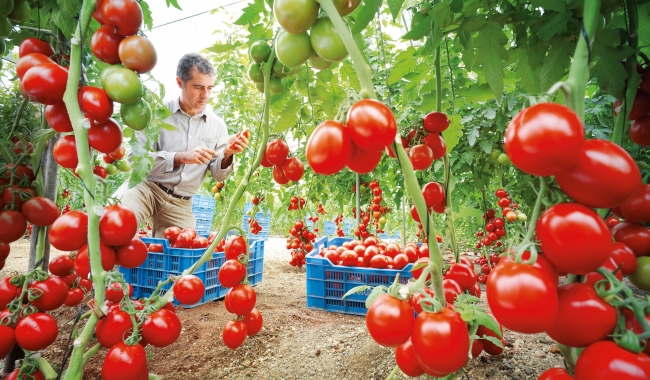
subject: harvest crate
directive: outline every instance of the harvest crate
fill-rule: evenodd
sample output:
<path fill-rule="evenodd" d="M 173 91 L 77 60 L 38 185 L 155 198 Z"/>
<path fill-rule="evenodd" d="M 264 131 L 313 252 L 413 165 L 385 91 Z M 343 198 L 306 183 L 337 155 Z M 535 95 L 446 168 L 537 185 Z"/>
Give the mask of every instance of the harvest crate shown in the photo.
<path fill-rule="evenodd" d="M 204 235 L 210 234 L 215 207 L 215 199 L 209 196 L 196 195 L 192 197 L 192 212 L 196 220 L 196 225 L 195 229 L 197 234 Z"/>
<path fill-rule="evenodd" d="M 270 227 L 271 212 L 267 210 L 267 212 L 262 211 L 256 212 L 255 218 L 263 229 L 257 235 L 250 233 L 250 227 L 248 223 L 250 216 L 246 215 L 248 211 L 252 210 L 253 206 L 252 203 L 246 203 L 244 209 L 244 213 L 242 223 L 242 229 L 247 230 L 247 235 L 249 239 L 259 239 L 268 240 L 269 237 Z"/>
<path fill-rule="evenodd" d="M 314 250 L 306 256 L 307 307 L 348 314 L 365 315 L 367 311 L 365 304 L 369 291 L 358 293 L 342 299 L 345 294 L 352 288 L 363 285 L 373 286 L 384 285 L 389 286 L 393 283 L 395 276 L 399 273 L 401 283 L 407 283 L 412 276 L 411 269 L 413 264 L 408 264 L 403 270 L 397 270 L 351 267 L 335 265 L 329 260 L 319 255 L 320 248 L 332 245 L 340 246 L 352 238 L 333 238 L 323 237 L 314 243 Z"/>
<path fill-rule="evenodd" d="M 163 253 L 148 252 L 147 260 L 143 265 L 133 269 L 119 267 L 119 271 L 124 275 L 125 280 L 133 286 L 134 290 L 133 298 L 147 297 L 152 294 L 158 283 L 165 280 L 171 275 L 179 275 L 188 268 L 203 255 L 206 249 L 182 249 L 170 247 L 167 239 L 141 238 L 146 243 L 163 243 Z M 196 269 L 193 274 L 200 278 L 205 286 L 205 295 L 198 303 L 186 307 L 194 307 L 213 300 L 223 298 L 229 289 L 221 286 L 218 280 L 218 271 L 225 261 L 225 256 L 223 252 L 213 253 L 211 259 Z M 250 256 L 247 270 L 249 285 L 254 286 L 261 282 L 263 277 L 264 247 L 264 240 L 258 239 L 250 239 Z M 166 284 L 163 289 L 168 290 L 172 284 Z M 179 305 L 175 300 L 173 305 Z"/>

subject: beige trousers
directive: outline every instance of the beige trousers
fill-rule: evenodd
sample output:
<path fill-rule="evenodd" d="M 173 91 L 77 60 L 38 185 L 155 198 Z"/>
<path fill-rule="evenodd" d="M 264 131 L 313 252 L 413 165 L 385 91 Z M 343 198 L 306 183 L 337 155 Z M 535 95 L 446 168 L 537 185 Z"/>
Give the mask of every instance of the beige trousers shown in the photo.
<path fill-rule="evenodd" d="M 138 224 L 144 223 L 148 218 L 152 218 L 153 226 L 153 237 L 162 238 L 166 228 L 176 226 L 182 229 L 188 227 L 196 228 L 196 220 L 192 212 L 192 200 L 183 200 L 166 193 L 153 182 L 144 181 L 130 189 L 125 190 L 121 196 L 121 203 L 133 210 L 137 218 Z"/>

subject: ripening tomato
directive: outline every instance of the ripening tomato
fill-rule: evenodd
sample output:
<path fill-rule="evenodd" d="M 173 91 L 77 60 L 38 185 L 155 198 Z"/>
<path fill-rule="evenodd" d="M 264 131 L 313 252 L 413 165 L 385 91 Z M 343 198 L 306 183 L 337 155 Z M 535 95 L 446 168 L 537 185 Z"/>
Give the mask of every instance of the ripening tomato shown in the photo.
<path fill-rule="evenodd" d="M 150 105 L 143 99 L 141 99 L 132 104 L 123 104 L 120 108 L 120 115 L 124 124 L 134 130 L 140 131 L 145 129 L 150 123 L 152 116 L 152 111 Z"/>
<path fill-rule="evenodd" d="M 383 151 L 385 147 L 393 143 L 397 132 L 397 126 L 395 118 L 389 107 L 379 101 L 372 99 L 362 99 L 353 104 L 349 110 L 346 119 L 346 125 L 350 133 L 350 137 L 361 149 L 375 151 Z"/>
<path fill-rule="evenodd" d="M 552 206 L 543 213 L 536 226 L 536 233 L 541 244 L 541 248 L 545 255 L 556 267 L 559 271 L 583 275 L 595 270 L 603 264 L 609 257 L 611 252 L 612 238 L 608 227 L 602 218 L 592 209 L 577 203 L 564 203 Z"/>
<path fill-rule="evenodd" d="M 540 176 L 549 176 L 568 168 L 576 162 L 585 140 L 585 133 L 582 123 L 577 115 L 568 107 L 553 103 L 540 103 L 526 108 L 518 113 L 510 122 L 505 132 L 505 149 L 508 156 L 516 167 L 529 174 Z"/>
<path fill-rule="evenodd" d="M 321 58 L 327 61 L 334 62 L 340 61 L 346 57 L 348 53 L 346 48 L 341 38 L 336 31 L 329 17 L 319 17 L 310 30 L 310 39 L 312 47 L 316 54 Z M 347 28 L 347 23 L 344 22 Z"/>
<path fill-rule="evenodd" d="M 366 324 L 368 331 L 373 339 L 380 345 L 386 347 L 396 347 L 404 343 L 408 340 L 414 325 L 414 320 L 413 311 L 408 301 L 400 300 L 388 294 L 382 294 L 374 299 L 367 312 L 366 317 Z M 375 255 L 373 261 L 376 257 L 384 255 Z"/>
<path fill-rule="evenodd" d="M 42 104 L 51 105 L 56 104 L 61 102 L 65 91 L 68 75 L 68 70 L 55 63 L 43 63 L 29 69 L 23 76 L 22 81 L 24 90 L 28 95 L 31 100 Z"/>
<path fill-rule="evenodd" d="M 198 303 L 203 297 L 205 293 L 205 287 L 201 279 L 194 275 L 184 275 L 173 286 L 174 297 L 181 303 L 187 305 L 192 305 Z"/>
<path fill-rule="evenodd" d="M 121 61 L 118 53 L 118 49 L 121 42 L 125 37 L 115 33 L 115 28 L 109 25 L 105 25 L 95 31 L 91 38 L 91 49 L 93 53 L 99 60 L 109 64 L 119 64 Z"/>
<path fill-rule="evenodd" d="M 291 33 L 303 33 L 310 29 L 317 19 L 320 6 L 316 0 L 276 0 L 273 4 L 274 15 L 284 31 Z"/>
<path fill-rule="evenodd" d="M 575 164 L 564 170 L 555 173 L 555 178 L 562 190 L 575 200 L 587 206 L 597 208 L 611 208 L 619 205 L 631 198 L 639 189 L 642 183 L 639 168 L 630 154 L 617 144 L 606 140 L 591 139 L 585 142 L 581 151 L 578 155 Z"/>
<path fill-rule="evenodd" d="M 348 128 L 335 121 L 328 120 L 320 124 L 312 133 L 307 143 L 305 154 L 310 167 L 318 174 L 325 175 L 331 175 L 337 173 L 347 165 L 352 154 L 352 145 Z"/>
<path fill-rule="evenodd" d="M 646 115 L 634 121 L 631 125 L 629 131 L 629 135 L 631 140 L 635 143 L 641 146 L 650 146 L 650 115 Z M 650 78 L 647 74 L 646 76 Z"/>
<path fill-rule="evenodd" d="M 555 287 L 545 273 L 531 265 L 503 262 L 493 268 L 488 277 L 486 291 L 489 306 L 498 322 L 508 329 L 522 333 L 538 333 L 543 331 L 555 321 L 558 313 L 558 298 Z"/>
<path fill-rule="evenodd" d="M 68 135 L 62 137 L 58 139 L 53 148 L 53 154 L 54 158 L 58 164 L 65 168 L 71 169 L 75 169 L 78 164 L 78 160 L 76 144 L 75 137 L 74 135 Z"/>
<path fill-rule="evenodd" d="M 247 336 L 247 325 L 242 321 L 231 320 L 225 325 L 222 334 L 222 338 L 225 344 L 231 349 L 236 349 L 242 345 L 245 340 Z"/>
<path fill-rule="evenodd" d="M 143 91 L 143 85 L 139 76 L 131 70 L 124 68 L 116 68 L 109 72 L 103 82 L 104 88 L 110 99 L 122 104 L 132 104 L 137 102 L 142 97 Z"/>
<path fill-rule="evenodd" d="M 636 354 L 626 350 L 620 347 L 611 341 L 600 341 L 587 347 L 579 356 L 576 362 L 574 380 L 609 380 L 613 379 L 640 380 L 650 378 L 650 357 L 642 353 Z"/>
<path fill-rule="evenodd" d="M 277 59 L 285 66 L 292 68 L 300 65 L 307 61 L 312 54 L 314 53 L 311 44 L 310 38 L 308 32 L 303 32 L 296 34 L 288 32 L 284 30 L 280 30 L 276 36 L 275 49 Z M 313 0 L 305 0 L 308 1 L 315 1 Z"/>
<path fill-rule="evenodd" d="M 104 212 L 99 221 L 99 226 L 100 240 L 104 243 L 111 246 L 119 246 L 128 244 L 136 234 L 137 230 L 137 221 L 134 212 L 127 206 L 117 204 L 104 207 Z"/>
<path fill-rule="evenodd" d="M 51 63 L 55 64 L 55 62 L 47 56 L 40 53 L 29 53 L 20 58 L 16 63 L 16 74 L 22 82 L 24 76 L 27 71 L 33 67 L 37 66 L 44 63 Z"/>
<path fill-rule="evenodd" d="M 73 129 L 70 118 L 64 103 L 58 103 L 54 105 L 48 105 L 45 110 L 45 117 L 47 122 L 52 128 L 58 132 L 64 133 L 73 131 Z"/>
<path fill-rule="evenodd" d="M 131 346 L 127 345 L 123 342 L 119 342 L 110 348 L 105 357 L 102 365 L 101 378 L 104 380 L 125 380 L 125 378 L 131 379 L 144 380 L 148 379 L 147 358 L 147 354 L 141 344 L 136 344 Z"/>
<path fill-rule="evenodd" d="M 19 50 L 19 57 L 21 58 L 26 55 L 32 53 L 39 53 L 49 57 L 55 54 L 53 47 L 47 42 L 36 38 L 31 37 L 25 39 L 20 43 Z"/>
<path fill-rule="evenodd" d="M 624 243 L 631 249 L 632 249 L 637 257 L 646 256 L 650 256 L 650 229 L 642 225 L 628 222 L 621 222 L 612 228 L 611 231 L 615 241 Z"/>
<path fill-rule="evenodd" d="M 130 36 L 137 33 L 143 21 L 143 11 L 139 4 L 136 0 L 104 0 L 101 5 L 101 16 L 107 26 L 108 25 L 115 27 L 115 32 L 120 35 L 125 36 Z"/>
<path fill-rule="evenodd" d="M 126 68 L 134 71 L 140 74 L 148 73 L 154 68 L 157 62 L 157 53 L 151 41 L 145 37 L 138 35 L 133 35 L 126 38 L 120 42 L 118 51 L 119 57 L 122 63 Z"/>
<path fill-rule="evenodd" d="M 111 118 L 101 123 L 92 123 L 90 128 L 88 131 L 88 140 L 91 147 L 102 153 L 106 153 L 107 154 L 113 152 L 121 146 L 123 137 L 121 129 L 119 125 L 114 119 Z"/>

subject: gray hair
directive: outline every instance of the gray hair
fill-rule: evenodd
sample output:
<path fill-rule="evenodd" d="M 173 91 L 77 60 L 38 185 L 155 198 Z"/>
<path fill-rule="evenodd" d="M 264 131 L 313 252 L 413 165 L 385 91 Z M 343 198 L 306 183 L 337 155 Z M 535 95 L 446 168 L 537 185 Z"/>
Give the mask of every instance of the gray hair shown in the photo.
<path fill-rule="evenodd" d="M 206 59 L 200 55 L 196 53 L 188 53 L 183 56 L 180 60 L 177 67 L 177 76 L 180 77 L 183 83 L 187 83 L 187 81 L 191 80 L 191 72 L 192 68 L 196 68 L 200 73 L 214 76 L 214 69 L 212 64 Z"/>

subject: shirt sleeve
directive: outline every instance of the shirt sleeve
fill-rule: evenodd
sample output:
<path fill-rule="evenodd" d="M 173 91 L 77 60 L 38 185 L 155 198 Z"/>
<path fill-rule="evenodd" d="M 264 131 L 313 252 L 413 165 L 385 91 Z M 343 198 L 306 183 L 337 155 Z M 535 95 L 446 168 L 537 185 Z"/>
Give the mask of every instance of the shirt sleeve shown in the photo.
<path fill-rule="evenodd" d="M 230 165 L 224 169 L 221 168 L 224 157 L 225 144 L 217 149 L 217 155 L 209 164 L 209 169 L 212 176 L 216 181 L 223 181 L 233 173 L 234 167 L 235 156 L 233 156 L 233 159 Z"/>

